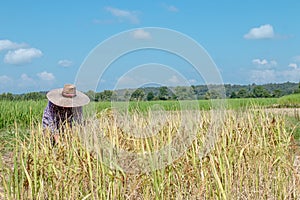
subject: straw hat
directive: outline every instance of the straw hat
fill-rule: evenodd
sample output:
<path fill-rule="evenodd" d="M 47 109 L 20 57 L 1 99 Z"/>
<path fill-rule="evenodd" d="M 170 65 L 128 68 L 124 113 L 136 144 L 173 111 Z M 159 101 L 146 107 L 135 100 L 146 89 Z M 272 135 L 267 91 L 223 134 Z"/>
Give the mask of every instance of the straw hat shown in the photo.
<path fill-rule="evenodd" d="M 77 91 L 75 85 L 71 84 L 66 84 L 65 83 L 64 88 L 55 89 L 48 92 L 46 96 L 47 96 L 48 100 L 52 102 L 54 104 L 58 106 L 65 107 L 78 107 L 83 106 L 89 103 L 90 101 L 89 97 L 83 93 L 79 91 Z"/>

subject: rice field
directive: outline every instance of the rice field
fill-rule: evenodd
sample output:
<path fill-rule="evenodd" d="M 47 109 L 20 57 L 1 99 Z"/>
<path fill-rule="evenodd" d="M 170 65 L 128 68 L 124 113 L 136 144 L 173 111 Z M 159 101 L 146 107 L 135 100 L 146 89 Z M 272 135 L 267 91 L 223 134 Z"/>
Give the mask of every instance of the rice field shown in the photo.
<path fill-rule="evenodd" d="M 0 101 L 0 130 L 14 129 L 17 124 L 19 129 L 28 129 L 32 124 L 36 124 L 40 123 L 42 117 L 43 111 L 47 104 L 47 100 L 43 100 L 39 101 Z M 123 104 L 131 111 L 147 112 L 151 107 L 155 106 L 159 106 L 162 110 L 171 111 L 176 110 L 180 110 L 181 106 L 179 101 L 143 101 L 141 102 L 129 102 L 129 105 L 125 105 L 128 102 L 116 102 L 114 105 L 110 102 L 92 102 L 85 108 L 86 116 L 91 110 L 93 111 L 100 112 L 104 110 L 112 107 L 116 104 Z M 278 103 L 278 98 L 267 98 L 255 99 L 249 98 L 247 99 L 228 99 L 225 101 L 226 105 L 226 109 L 246 109 L 249 107 L 269 107 Z M 199 100 L 197 101 L 190 101 L 196 110 L 210 110 L 212 107 L 212 102 L 208 100 Z"/>
<path fill-rule="evenodd" d="M 159 104 L 159 110 L 149 110 L 155 103 L 142 104 L 142 102 L 136 102 L 129 105 L 130 111 L 124 114 L 114 110 L 109 103 L 99 103 L 91 104 L 85 110 L 85 125 L 66 129 L 61 133 L 60 142 L 53 147 L 48 134 L 43 135 L 40 121 L 46 102 L 0 102 L 1 138 L 1 152 L 4 157 L 9 153 L 11 160 L 0 161 L 0 198 L 7 199 L 299 199 L 300 176 L 296 174 L 294 165 L 297 152 L 293 135 L 299 127 L 299 118 L 296 114 L 292 116 L 296 123 L 289 124 L 285 115 L 271 112 L 266 112 L 263 106 L 269 106 L 276 103 L 276 99 L 263 100 L 259 103 L 250 100 L 247 102 L 242 99 L 227 103 L 226 111 L 219 113 L 210 110 L 211 105 L 209 101 L 199 103 L 199 108 L 184 111 L 180 110 L 180 106 L 166 102 Z M 89 114 L 91 110 L 96 111 L 96 115 Z"/>

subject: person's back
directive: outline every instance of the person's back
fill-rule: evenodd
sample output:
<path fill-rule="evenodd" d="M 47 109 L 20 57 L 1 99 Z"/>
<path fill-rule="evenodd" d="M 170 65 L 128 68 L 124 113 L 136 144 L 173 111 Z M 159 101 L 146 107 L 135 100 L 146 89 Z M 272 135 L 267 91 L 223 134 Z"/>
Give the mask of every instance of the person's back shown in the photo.
<path fill-rule="evenodd" d="M 76 91 L 76 86 L 71 84 L 67 84 L 62 88 L 52 90 L 47 93 L 48 103 L 46 108 L 45 108 L 42 121 L 44 132 L 47 132 L 47 130 L 53 135 L 55 140 L 58 137 L 57 134 L 62 131 L 67 124 L 71 127 L 73 123 L 82 123 L 82 106 L 88 104 L 90 100 L 86 95 L 79 91 Z"/>
<path fill-rule="evenodd" d="M 59 130 L 62 129 L 67 123 L 70 127 L 74 123 L 80 124 L 82 120 L 82 107 L 77 107 L 73 108 L 69 107 L 64 107 L 58 106 L 49 101 L 47 106 L 44 111 L 42 122 L 43 126 L 43 128 L 49 128 L 53 133 L 55 130 Z"/>

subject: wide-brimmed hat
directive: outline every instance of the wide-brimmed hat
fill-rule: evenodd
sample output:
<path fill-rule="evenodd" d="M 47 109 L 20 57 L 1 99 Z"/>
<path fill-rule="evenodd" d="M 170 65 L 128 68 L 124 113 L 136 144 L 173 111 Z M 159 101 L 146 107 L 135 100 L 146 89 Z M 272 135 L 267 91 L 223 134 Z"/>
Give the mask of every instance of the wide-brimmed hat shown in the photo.
<path fill-rule="evenodd" d="M 52 102 L 54 104 L 58 106 L 65 107 L 78 107 L 83 106 L 89 103 L 90 101 L 89 97 L 83 93 L 77 90 L 76 89 L 75 85 L 71 84 L 66 84 L 65 83 L 64 88 L 54 89 L 48 92 L 46 96 L 47 96 L 48 100 Z"/>

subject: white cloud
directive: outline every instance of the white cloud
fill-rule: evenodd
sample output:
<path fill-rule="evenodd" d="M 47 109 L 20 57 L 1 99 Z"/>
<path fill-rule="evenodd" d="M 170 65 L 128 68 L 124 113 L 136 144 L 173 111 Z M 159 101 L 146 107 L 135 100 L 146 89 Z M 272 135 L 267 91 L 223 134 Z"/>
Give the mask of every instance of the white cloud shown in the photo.
<path fill-rule="evenodd" d="M 137 12 L 133 11 L 123 10 L 117 8 L 109 7 L 104 8 L 114 16 L 117 17 L 120 22 L 128 21 L 129 22 L 134 24 L 138 24 L 140 21 L 137 15 Z"/>
<path fill-rule="evenodd" d="M 254 28 L 253 28 L 246 34 L 244 36 L 245 39 L 269 39 L 274 38 L 275 34 L 274 33 L 273 27 L 269 24 L 265 24 L 267 25 L 261 25 L 260 27 Z"/>
<path fill-rule="evenodd" d="M 29 48 L 27 49 L 22 48 L 12 51 L 10 51 L 6 54 L 4 58 L 4 62 L 10 64 L 19 64 L 28 63 L 32 61 L 32 59 L 40 57 L 43 55 L 41 51 L 41 50 L 34 48 Z"/>
<path fill-rule="evenodd" d="M 251 71 L 251 76 L 250 78 L 252 82 L 260 84 L 276 82 L 276 74 L 275 70 L 266 69 L 264 70 L 255 70 Z"/>
<path fill-rule="evenodd" d="M 21 76 L 21 80 L 26 81 L 33 81 L 32 77 L 31 79 L 27 74 L 22 74 Z"/>
<path fill-rule="evenodd" d="M 261 59 L 253 59 L 252 62 L 254 64 L 260 65 L 264 65 L 268 64 L 268 61 L 265 59 L 259 60 Z"/>
<path fill-rule="evenodd" d="M 132 35 L 134 39 L 151 39 L 151 34 L 142 29 L 138 29 L 138 30 L 133 31 Z"/>
<path fill-rule="evenodd" d="M 295 63 L 290 63 L 288 66 L 292 68 L 297 69 L 298 67 L 299 66 Z"/>
<path fill-rule="evenodd" d="M 0 93 L 3 89 L 3 91 L 7 91 L 7 89 L 11 87 L 13 84 L 13 80 L 9 77 L 6 75 L 1 75 L 0 78 Z"/>
<path fill-rule="evenodd" d="M 168 4 L 163 3 L 161 4 L 163 8 L 164 8 L 168 11 L 173 12 L 178 12 L 179 10 L 176 6 L 172 5 L 168 5 Z"/>
<path fill-rule="evenodd" d="M 173 12 L 177 12 L 180 10 L 178 8 L 173 5 L 165 5 L 165 7 L 168 11 Z"/>
<path fill-rule="evenodd" d="M 51 73 L 44 71 L 45 72 L 38 73 L 37 76 L 42 80 L 51 81 L 55 79 L 55 76 Z"/>
<path fill-rule="evenodd" d="M 296 82 L 300 81 L 300 68 L 298 68 L 298 64 L 293 62 L 288 65 L 289 68 L 272 68 L 272 66 L 277 66 L 277 62 L 273 60 L 269 61 L 265 59 L 253 59 L 252 62 L 260 66 L 259 68 L 254 69 L 250 71 L 250 81 L 260 84 L 269 83 L 280 82 L 284 82 L 288 81 L 292 82 Z"/>
<path fill-rule="evenodd" d="M 177 12 L 180 10 L 178 8 L 172 5 L 168 5 L 170 6 L 167 6 L 167 9 L 172 12 Z"/>
<path fill-rule="evenodd" d="M 39 73 L 38 73 L 34 76 L 27 75 L 26 73 L 23 73 L 17 81 L 16 79 L 16 84 L 13 88 L 23 91 L 25 90 L 27 91 L 44 90 L 53 84 L 55 79 L 54 75 L 52 73 L 44 72 L 46 71 Z M 38 80 L 36 77 L 36 76 L 40 78 Z"/>
<path fill-rule="evenodd" d="M 47 90 L 47 88 L 51 87 L 54 85 L 55 81 L 51 81 L 56 79 L 55 78 L 52 73 L 44 72 L 42 72 L 35 75 L 29 75 L 25 73 L 21 74 L 18 78 L 14 79 L 6 75 L 0 75 L 0 93 L 4 91 L 5 92 L 9 91 L 12 92 L 19 92 L 23 93 L 23 92 Z M 39 79 L 36 79 L 38 75 Z"/>
<path fill-rule="evenodd" d="M 33 78 L 29 77 L 27 74 L 23 73 L 20 77 L 20 80 L 18 82 L 18 87 L 21 88 L 26 88 L 35 87 L 36 85 L 36 83 Z"/>
<path fill-rule="evenodd" d="M 271 60 L 269 61 L 266 59 L 254 59 L 253 58 L 252 63 L 261 67 L 267 68 L 271 68 L 275 66 L 277 66 L 277 62 L 275 60 Z"/>
<path fill-rule="evenodd" d="M 13 81 L 11 78 L 6 75 L 1 75 L 0 78 L 0 83 L 1 85 L 4 84 L 8 83 Z"/>
<path fill-rule="evenodd" d="M 273 60 L 271 60 L 270 63 L 271 66 L 277 66 L 277 61 Z"/>
<path fill-rule="evenodd" d="M 174 86 L 190 86 L 190 84 L 196 83 L 196 80 L 192 79 L 191 80 L 187 80 L 183 77 L 176 73 L 172 75 L 171 74 L 171 78 L 170 75 L 165 75 L 169 77 L 170 78 L 164 79 L 162 79 L 166 81 L 161 82 L 165 85 Z"/>
<path fill-rule="evenodd" d="M 293 82 L 299 82 L 300 78 L 300 69 L 298 68 L 289 68 L 291 69 L 283 70 L 266 69 L 258 70 L 252 70 L 250 74 L 250 81 L 254 82 L 258 84 L 270 83 L 279 82 L 284 82 L 288 81 Z"/>
<path fill-rule="evenodd" d="M 0 40 L 0 51 L 4 50 L 8 50 L 20 48 L 27 46 L 25 43 L 20 43 L 20 44 L 13 42 L 9 40 Z"/>
<path fill-rule="evenodd" d="M 299 82 L 300 80 L 300 69 L 298 68 L 294 69 L 291 69 L 282 71 L 278 73 L 278 78 L 282 77 L 286 79 L 283 81 Z"/>
<path fill-rule="evenodd" d="M 197 82 L 198 81 L 194 79 L 190 79 L 189 82 L 191 84 L 196 84 Z"/>
<path fill-rule="evenodd" d="M 298 62 L 300 62 L 300 55 L 296 56 L 293 57 L 293 61 Z"/>
<path fill-rule="evenodd" d="M 132 77 L 128 75 L 124 75 L 117 79 L 117 89 L 128 88 L 135 88 L 139 86 L 140 82 L 139 80 L 136 80 L 141 77 Z"/>
<path fill-rule="evenodd" d="M 181 82 L 177 76 L 175 75 L 172 76 L 172 77 L 168 79 L 168 82 L 173 83 L 171 84 L 176 84 Z"/>
<path fill-rule="evenodd" d="M 62 66 L 63 67 L 68 67 L 72 65 L 74 63 L 72 61 L 65 59 L 64 60 L 60 60 L 58 61 L 58 65 Z"/>
<path fill-rule="evenodd" d="M 132 12 L 131 11 L 123 10 L 116 8 L 110 7 L 106 7 L 107 12 L 108 11 L 113 15 L 117 17 L 129 17 L 134 16 Z"/>

